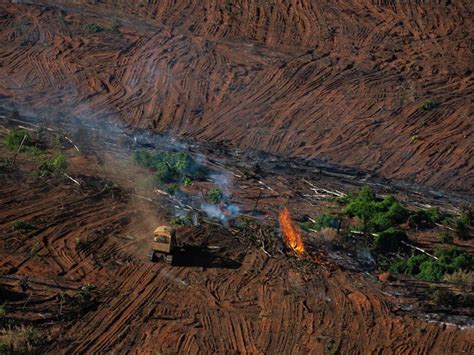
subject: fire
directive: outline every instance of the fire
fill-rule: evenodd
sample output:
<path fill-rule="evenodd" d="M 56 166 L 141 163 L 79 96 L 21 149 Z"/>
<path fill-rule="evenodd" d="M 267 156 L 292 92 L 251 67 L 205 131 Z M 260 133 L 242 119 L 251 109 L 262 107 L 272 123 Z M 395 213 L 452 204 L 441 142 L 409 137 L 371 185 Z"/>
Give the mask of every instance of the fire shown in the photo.
<path fill-rule="evenodd" d="M 284 240 L 287 246 L 293 250 L 296 254 L 301 255 L 305 252 L 300 231 L 298 227 L 292 220 L 289 211 L 286 206 L 279 214 L 279 220 L 283 235 Z"/>

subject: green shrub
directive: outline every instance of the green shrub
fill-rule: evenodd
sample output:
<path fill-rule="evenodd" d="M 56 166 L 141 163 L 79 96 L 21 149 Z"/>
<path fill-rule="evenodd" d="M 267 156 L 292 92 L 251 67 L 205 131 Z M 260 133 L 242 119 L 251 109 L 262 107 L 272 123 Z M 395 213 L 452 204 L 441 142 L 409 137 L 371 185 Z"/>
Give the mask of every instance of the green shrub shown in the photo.
<path fill-rule="evenodd" d="M 99 33 L 100 32 L 104 31 L 104 27 L 100 25 L 93 23 L 89 23 L 91 24 L 86 24 L 84 27 L 85 31 L 89 34 Z"/>
<path fill-rule="evenodd" d="M 421 279 L 429 281 L 439 281 L 447 274 L 451 274 L 457 271 L 463 270 L 469 273 L 474 267 L 474 255 L 472 254 L 463 252 L 457 248 L 436 248 L 434 254 L 439 259 L 434 259 L 425 255 L 421 255 L 413 256 L 409 258 L 400 260 L 391 267 L 389 271 L 398 273 L 409 274 Z"/>
<path fill-rule="evenodd" d="M 343 212 L 350 216 L 355 216 L 362 220 L 363 225 L 362 228 L 364 232 L 373 231 L 377 232 L 382 231 L 388 228 L 393 227 L 405 222 L 408 216 L 408 211 L 400 205 L 400 203 L 392 196 L 385 197 L 382 201 L 376 199 L 375 193 L 369 187 L 364 187 L 356 194 L 349 197 L 349 203 Z"/>
<path fill-rule="evenodd" d="M 402 229 L 391 227 L 380 233 L 374 237 L 374 246 L 377 250 L 382 251 L 389 252 L 393 252 L 397 250 L 401 247 L 403 241 L 407 242 L 408 238 L 406 234 Z"/>
<path fill-rule="evenodd" d="M 13 229 L 16 230 L 33 230 L 37 228 L 31 224 L 20 220 L 21 221 L 16 221 L 13 225 Z"/>
<path fill-rule="evenodd" d="M 185 176 L 182 181 L 183 186 L 190 186 L 192 185 L 192 181 L 191 178 L 190 178 L 186 176 Z"/>
<path fill-rule="evenodd" d="M 453 236 L 447 231 L 442 231 L 438 234 L 437 239 L 440 243 L 448 244 L 451 244 L 453 241 Z"/>
<path fill-rule="evenodd" d="M 155 165 L 156 173 L 155 171 L 154 177 L 154 181 L 158 184 L 171 183 L 177 180 L 178 176 L 179 176 L 176 170 L 174 169 L 169 165 L 165 162 L 159 162 L 161 163 Z"/>
<path fill-rule="evenodd" d="M 11 131 L 5 136 L 5 137 L 3 141 L 7 148 L 11 150 L 17 150 L 21 143 L 21 142 L 26 134 L 26 138 L 24 144 L 25 144 L 29 141 L 31 141 L 31 138 L 27 131 L 20 129 L 15 129 Z"/>
<path fill-rule="evenodd" d="M 192 224 L 191 220 L 187 217 L 180 216 L 172 219 L 171 218 L 170 224 L 173 226 L 178 226 L 176 227 L 183 226 L 184 226 Z"/>
<path fill-rule="evenodd" d="M 301 228 L 307 231 L 312 230 L 316 230 L 318 231 L 324 228 L 337 228 L 339 223 L 339 219 L 333 216 L 325 214 L 321 214 L 323 215 L 320 215 L 316 218 L 314 223 L 309 221 L 310 222 L 305 222 L 300 224 Z"/>
<path fill-rule="evenodd" d="M 136 164 L 155 171 L 154 180 L 159 185 L 164 184 L 181 182 L 183 185 L 187 186 L 192 182 L 191 178 L 198 178 L 202 172 L 197 168 L 197 164 L 187 153 L 181 152 L 173 152 L 157 151 L 152 154 L 144 149 L 133 151 L 132 159 Z"/>
<path fill-rule="evenodd" d="M 430 229 L 435 227 L 435 224 L 440 222 L 445 216 L 436 208 L 431 208 L 427 209 L 418 209 L 410 215 L 408 220 L 411 227 L 418 229 Z"/>
<path fill-rule="evenodd" d="M 467 213 L 462 213 L 459 217 L 455 219 L 455 225 L 454 227 L 457 235 L 459 239 L 464 240 L 465 240 L 469 239 L 470 235 L 470 226 L 471 222 L 469 217 Z"/>
<path fill-rule="evenodd" d="M 428 111 L 433 109 L 437 107 L 438 106 L 436 102 L 431 99 L 427 99 L 421 106 L 422 110 Z"/>
<path fill-rule="evenodd" d="M 46 176 L 56 174 L 63 171 L 67 169 L 68 163 L 66 158 L 63 154 L 59 153 L 58 153 L 51 158 L 42 162 L 39 167 L 39 175 L 42 176 Z"/>
<path fill-rule="evenodd" d="M 208 201 L 214 204 L 216 204 L 220 202 L 223 199 L 224 195 L 222 191 L 220 189 L 216 188 L 213 188 L 208 191 L 207 196 Z"/>

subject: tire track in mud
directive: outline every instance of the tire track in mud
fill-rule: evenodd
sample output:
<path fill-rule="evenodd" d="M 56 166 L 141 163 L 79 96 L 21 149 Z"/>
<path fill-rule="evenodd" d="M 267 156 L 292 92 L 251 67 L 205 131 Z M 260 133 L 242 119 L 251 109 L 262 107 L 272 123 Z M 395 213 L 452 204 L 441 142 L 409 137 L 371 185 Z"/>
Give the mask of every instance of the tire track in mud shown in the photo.
<path fill-rule="evenodd" d="M 157 131 L 171 130 L 179 135 L 191 135 L 205 140 L 230 142 L 237 147 L 259 149 L 283 155 L 322 159 L 379 173 L 388 178 L 409 179 L 436 187 L 469 191 L 474 187 L 472 151 L 473 128 L 468 119 L 472 114 L 469 103 L 458 98 L 472 96 L 474 89 L 471 71 L 469 45 L 472 4 L 461 0 L 448 6 L 410 3 L 387 5 L 360 0 L 351 4 L 281 0 L 268 3 L 255 0 L 230 3 L 216 0 L 203 3 L 186 1 L 151 3 L 140 7 L 131 2 L 105 1 L 92 6 L 86 2 L 43 1 L 51 8 L 2 4 L 0 41 L 6 44 L 0 53 L 0 73 L 9 79 L 0 88 L 0 94 L 16 102 L 39 110 L 54 103 L 56 109 L 70 114 L 95 118 L 112 117 L 135 126 L 149 127 Z M 6 40 L 14 33 L 22 39 L 15 27 L 21 25 L 21 18 L 28 18 L 39 34 L 41 45 L 19 46 L 18 42 Z M 106 27 L 103 15 L 118 16 L 124 24 L 118 33 L 108 31 L 87 35 L 82 27 L 87 23 L 97 22 Z M 422 103 L 430 98 L 440 105 L 431 111 L 420 110 Z M 66 6 L 61 13 L 53 5 Z"/>
<path fill-rule="evenodd" d="M 394 300 L 380 292 L 379 285 L 361 275 L 337 270 L 329 272 L 319 267 L 303 268 L 294 265 L 295 261 L 283 255 L 271 258 L 259 250 L 238 251 L 244 257 L 239 268 L 169 266 L 161 263 L 152 264 L 130 255 L 133 241 L 112 238 L 121 228 L 121 219 L 131 213 L 123 203 L 100 189 L 80 192 L 74 187 L 63 183 L 47 186 L 10 183 L 0 193 L 0 235 L 16 236 L 27 244 L 13 248 L 15 257 L 4 257 L 7 239 L 1 238 L 1 269 L 17 275 L 49 275 L 58 282 L 62 279 L 73 285 L 92 283 L 103 294 L 97 307 L 63 322 L 60 336 L 48 351 L 100 353 L 113 351 L 139 353 L 159 352 L 166 353 L 200 353 L 203 349 L 214 353 L 255 352 L 274 353 L 318 353 L 334 351 L 357 353 L 384 351 L 419 353 L 442 350 L 453 353 L 473 350 L 472 330 L 461 330 L 415 319 L 407 314 L 394 312 Z M 35 287 L 34 310 L 41 310 L 50 320 L 60 308 L 56 293 Z M 28 222 L 36 221 L 39 229 L 26 233 L 27 239 L 10 229 L 12 222 L 21 218 Z M 74 238 L 94 230 L 100 239 L 92 239 L 96 245 L 77 251 Z M 209 232 L 204 229 L 190 230 L 189 240 L 207 239 Z M 37 241 L 44 243 L 37 256 L 26 256 L 28 247 Z M 223 231 L 218 240 L 232 238 Z M 41 320 L 36 313 L 31 318 Z"/>

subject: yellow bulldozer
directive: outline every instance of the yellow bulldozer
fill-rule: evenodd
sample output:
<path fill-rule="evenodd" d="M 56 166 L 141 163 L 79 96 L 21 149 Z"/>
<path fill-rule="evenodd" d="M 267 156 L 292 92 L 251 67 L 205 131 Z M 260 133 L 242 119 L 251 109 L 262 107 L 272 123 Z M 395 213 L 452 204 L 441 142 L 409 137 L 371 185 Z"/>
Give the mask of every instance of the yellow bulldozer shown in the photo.
<path fill-rule="evenodd" d="M 155 261 L 162 260 L 172 265 L 173 259 L 173 253 L 176 247 L 176 234 L 174 229 L 168 226 L 160 226 L 155 229 L 154 234 L 148 256 L 151 261 Z"/>

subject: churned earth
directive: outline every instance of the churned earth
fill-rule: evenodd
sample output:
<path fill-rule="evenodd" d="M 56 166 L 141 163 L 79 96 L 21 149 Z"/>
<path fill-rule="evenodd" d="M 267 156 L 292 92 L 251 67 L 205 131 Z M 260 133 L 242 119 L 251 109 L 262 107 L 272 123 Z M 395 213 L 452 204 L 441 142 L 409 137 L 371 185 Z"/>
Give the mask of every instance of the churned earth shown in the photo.
<path fill-rule="evenodd" d="M 330 198 L 372 182 L 380 193 L 394 193 L 413 208 L 436 203 L 447 209 L 456 209 L 461 202 L 472 203 L 473 180 L 473 5 L 470 1 L 442 1 L 419 4 L 415 1 L 295 1 L 291 0 L 199 1 L 0 1 L 0 107 L 16 108 L 25 120 L 29 112 L 42 118 L 45 126 L 56 127 L 53 118 L 72 123 L 60 133 L 71 137 L 77 149 L 63 138 L 63 151 L 68 160 L 67 176 L 37 178 L 38 161 L 26 153 L 19 153 L 14 166 L 2 166 L 0 173 L 0 284 L 9 321 L 34 327 L 40 336 L 36 350 L 45 353 L 325 353 L 423 353 L 469 354 L 474 352 L 473 308 L 446 314 L 430 301 L 433 290 L 428 283 L 401 278 L 382 281 L 355 256 L 334 248 L 321 233 L 303 235 L 306 253 L 303 259 L 285 251 L 278 225 L 278 213 L 285 204 L 297 219 L 327 210 Z M 168 223 L 184 202 L 139 185 L 151 173 L 130 164 L 130 149 L 104 121 L 203 142 L 210 146 L 182 145 L 211 168 L 229 178 L 229 199 L 240 207 L 240 216 L 249 216 L 259 222 L 243 228 L 219 223 L 201 214 L 199 225 L 178 227 L 178 239 L 183 245 L 173 266 L 146 260 L 147 241 L 157 224 Z M 412 240 L 428 250 L 437 244 L 433 232 L 411 233 Z M 187 189 L 197 197 L 211 183 L 202 180 Z M 467 295 L 473 288 L 457 285 L 439 285 Z M 296 158 L 311 158 L 321 165 L 301 167 Z M 454 244 L 473 253 L 472 242 L 455 240 Z M 92 123 L 93 130 L 75 123 L 76 118 Z M 1 145 L 1 160 L 14 154 Z M 248 150 L 272 153 L 246 157 Z M 18 220 L 32 228 L 16 228 Z M 37 126 L 14 122 L 35 131 Z"/>
<path fill-rule="evenodd" d="M 37 111 L 53 110 L 101 120 L 108 118 L 157 131 L 169 130 L 178 135 L 195 137 L 207 141 L 224 142 L 236 147 L 258 149 L 284 156 L 312 158 L 371 171 L 388 178 L 403 179 L 451 190 L 472 191 L 474 187 L 473 168 L 473 33 L 473 3 L 469 1 L 436 1 L 420 3 L 416 1 L 300 1 L 286 0 L 264 1 L 161 1 L 157 2 L 103 1 L 47 1 L 0 3 L 0 100 Z"/>

